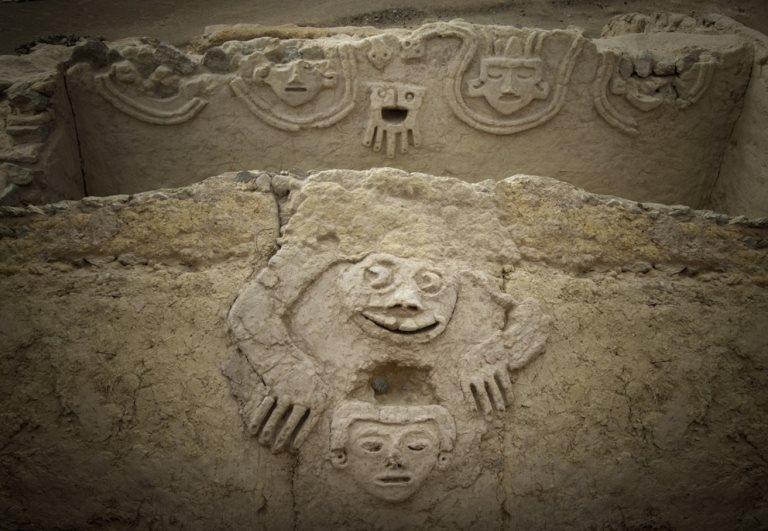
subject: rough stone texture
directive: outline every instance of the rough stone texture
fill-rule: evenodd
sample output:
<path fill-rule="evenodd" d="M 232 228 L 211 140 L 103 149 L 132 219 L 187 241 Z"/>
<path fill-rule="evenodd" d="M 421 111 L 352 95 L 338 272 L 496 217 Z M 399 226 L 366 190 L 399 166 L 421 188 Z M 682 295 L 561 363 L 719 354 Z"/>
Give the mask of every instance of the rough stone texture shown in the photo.
<path fill-rule="evenodd" d="M 259 267 L 273 250 L 277 229 L 276 206 L 272 196 L 252 190 L 252 183 L 235 184 L 231 175 L 183 190 L 55 204 L 33 209 L 0 209 L 0 283 L 3 294 L 0 317 L 0 526 L 5 529 L 100 528 L 209 528 L 255 526 L 264 521 L 264 507 L 289 490 L 287 461 L 273 460 L 263 469 L 264 457 L 244 437 L 226 383 L 220 378 L 218 364 L 226 358 L 228 341 L 224 320 L 233 295 L 255 266 Z M 283 521 L 272 511 L 269 519 L 276 528 L 290 526 L 289 514 Z"/>
<path fill-rule="evenodd" d="M 593 195 L 551 179 L 523 176 L 474 184 L 387 169 L 363 172 L 331 171 L 311 175 L 305 185 L 289 176 L 246 173 L 215 178 L 188 189 L 1 211 L 2 309 L 0 475 L 0 526 L 5 528 L 190 527 L 377 527 L 554 528 L 759 528 L 768 525 L 764 486 L 768 480 L 767 407 L 768 230 L 765 222 Z M 546 351 L 513 375 L 513 399 L 506 413 L 488 421 L 478 415 L 470 426 L 489 426 L 469 462 L 480 475 L 463 476 L 461 461 L 431 471 L 413 496 L 393 505 L 357 489 L 347 499 L 351 470 L 334 468 L 328 411 L 296 455 L 269 452 L 248 436 L 236 401 L 228 392 L 225 361 L 234 353 L 226 317 L 235 299 L 274 252 L 279 218 L 285 220 L 276 261 L 301 249 L 308 256 L 384 253 L 438 265 L 460 261 L 516 300 L 535 297 L 552 319 Z M 391 410 L 381 413 L 391 427 L 416 418 L 442 418 L 440 411 Z M 309 295 L 304 311 L 324 311 L 323 301 Z M 341 412 L 365 417 L 364 408 L 351 404 Z M 465 492 L 464 504 L 454 508 L 452 493 Z M 388 441 L 400 441 L 397 428 L 388 428 Z M 326 480 L 341 486 L 338 490 L 319 490 Z M 374 389 L 348 399 L 369 401 Z"/>
<path fill-rule="evenodd" d="M 72 50 L 62 46 L 40 45 L 31 53 L 23 56 L 0 56 L 0 204 L 41 203 L 83 197 L 83 179 L 80 166 L 80 156 L 70 103 L 63 75 L 57 70 L 69 57 Z"/>

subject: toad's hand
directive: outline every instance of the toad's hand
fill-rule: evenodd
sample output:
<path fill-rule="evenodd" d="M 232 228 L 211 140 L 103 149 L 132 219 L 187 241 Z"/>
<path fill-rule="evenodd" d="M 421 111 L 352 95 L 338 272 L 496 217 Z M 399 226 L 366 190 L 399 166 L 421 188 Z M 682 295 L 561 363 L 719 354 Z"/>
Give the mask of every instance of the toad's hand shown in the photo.
<path fill-rule="evenodd" d="M 460 383 L 465 399 L 478 411 L 485 415 L 498 414 L 504 412 L 511 404 L 513 399 L 511 378 L 506 363 L 498 363 L 493 365 L 486 365 L 478 367 L 465 367 L 461 370 Z"/>
<path fill-rule="evenodd" d="M 288 382 L 281 382 L 273 386 L 266 395 L 249 403 L 246 408 L 248 431 L 257 438 L 259 443 L 272 449 L 274 454 L 288 449 L 297 450 L 309 435 L 325 407 L 328 394 L 326 385 L 315 375 L 295 378 Z"/>

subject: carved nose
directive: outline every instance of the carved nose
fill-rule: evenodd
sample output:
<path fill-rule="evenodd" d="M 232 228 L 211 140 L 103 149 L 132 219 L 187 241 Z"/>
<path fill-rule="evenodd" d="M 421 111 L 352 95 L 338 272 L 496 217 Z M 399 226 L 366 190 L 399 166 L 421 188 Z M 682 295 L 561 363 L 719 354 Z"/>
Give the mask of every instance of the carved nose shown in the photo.
<path fill-rule="evenodd" d="M 404 308 L 409 310 L 418 311 L 423 309 L 421 297 L 415 286 L 402 286 L 395 291 L 393 298 L 393 306 Z"/>
<path fill-rule="evenodd" d="M 518 93 L 513 84 L 512 84 L 508 82 L 503 85 L 501 90 L 502 94 L 507 95 L 517 95 Z"/>
<path fill-rule="evenodd" d="M 299 69 L 294 66 L 290 69 L 289 73 L 290 71 L 289 77 L 287 82 L 290 83 L 295 83 L 299 82 Z"/>
<path fill-rule="evenodd" d="M 386 463 L 386 467 L 390 469 L 398 469 L 402 468 L 402 464 L 401 457 L 399 451 L 395 450 L 387 456 Z"/>

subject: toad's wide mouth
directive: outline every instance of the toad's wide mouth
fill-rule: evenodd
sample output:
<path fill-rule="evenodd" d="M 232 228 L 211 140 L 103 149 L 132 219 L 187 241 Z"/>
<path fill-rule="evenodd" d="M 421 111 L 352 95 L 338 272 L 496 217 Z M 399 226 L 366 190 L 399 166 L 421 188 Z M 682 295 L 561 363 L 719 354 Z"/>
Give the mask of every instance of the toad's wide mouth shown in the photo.
<path fill-rule="evenodd" d="M 383 475 L 375 477 L 375 481 L 377 485 L 390 487 L 391 486 L 402 486 L 409 485 L 412 481 L 412 477 L 409 475 Z"/>
<path fill-rule="evenodd" d="M 373 324 L 390 332 L 400 334 L 420 334 L 432 331 L 440 325 L 440 321 L 435 316 L 432 312 L 428 311 L 414 314 L 408 316 L 396 315 L 385 310 L 380 311 L 364 310 L 361 315 Z"/>

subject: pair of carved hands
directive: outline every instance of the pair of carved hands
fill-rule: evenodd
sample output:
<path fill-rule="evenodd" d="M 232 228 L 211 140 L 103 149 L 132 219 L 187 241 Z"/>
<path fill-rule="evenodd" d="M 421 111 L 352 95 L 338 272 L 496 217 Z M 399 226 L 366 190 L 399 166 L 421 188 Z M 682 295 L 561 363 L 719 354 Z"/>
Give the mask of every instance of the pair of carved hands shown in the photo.
<path fill-rule="evenodd" d="M 266 395 L 253 398 L 247 406 L 246 419 L 248 430 L 262 446 L 270 447 L 274 454 L 287 450 L 297 450 L 309 435 L 326 406 L 328 394 L 328 387 L 310 366 L 305 367 L 299 366 L 289 376 L 276 380 L 268 386 Z"/>
<path fill-rule="evenodd" d="M 512 403 L 513 399 L 511 373 L 523 367 L 544 351 L 550 318 L 543 313 L 535 300 L 527 299 L 514 307 L 508 318 L 509 324 L 501 331 L 471 350 L 461 361 L 459 378 L 462 391 L 466 400 L 470 402 L 474 409 L 486 416 L 496 413 L 503 413 Z"/>

